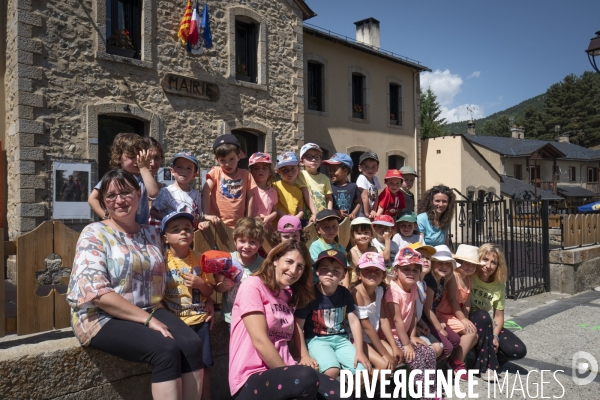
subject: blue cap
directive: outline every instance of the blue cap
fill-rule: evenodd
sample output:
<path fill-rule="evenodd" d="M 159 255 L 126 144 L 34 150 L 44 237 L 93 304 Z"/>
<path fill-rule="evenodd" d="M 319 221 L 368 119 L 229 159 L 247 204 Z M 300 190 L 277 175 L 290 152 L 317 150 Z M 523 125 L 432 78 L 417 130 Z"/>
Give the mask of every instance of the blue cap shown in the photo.
<path fill-rule="evenodd" d="M 170 161 L 170 165 L 172 168 L 177 158 L 184 158 L 188 160 L 193 162 L 195 164 L 197 171 L 199 168 L 199 163 L 196 157 L 191 151 L 186 149 L 181 151 L 173 156 Z"/>
<path fill-rule="evenodd" d="M 328 160 L 323 161 L 322 164 L 330 164 L 335 165 L 342 164 L 346 165 L 349 169 L 353 169 L 353 162 L 350 156 L 344 153 L 336 153 Z"/>
<path fill-rule="evenodd" d="M 322 152 L 322 150 L 317 144 L 313 143 L 306 143 L 301 147 L 300 154 L 300 158 L 304 157 L 303 156 L 308 150 L 313 149 L 318 150 L 321 154 Z"/>
<path fill-rule="evenodd" d="M 298 158 L 294 152 L 289 151 L 281 154 L 277 156 L 277 168 L 278 168 L 295 165 L 293 166 L 298 166 L 299 164 Z"/>
<path fill-rule="evenodd" d="M 164 217 L 163 218 L 161 222 L 161 234 L 164 234 L 164 231 L 166 226 L 171 220 L 182 217 L 188 219 L 192 224 L 193 226 L 194 222 L 194 216 L 187 212 L 175 211 L 170 213 Z"/>

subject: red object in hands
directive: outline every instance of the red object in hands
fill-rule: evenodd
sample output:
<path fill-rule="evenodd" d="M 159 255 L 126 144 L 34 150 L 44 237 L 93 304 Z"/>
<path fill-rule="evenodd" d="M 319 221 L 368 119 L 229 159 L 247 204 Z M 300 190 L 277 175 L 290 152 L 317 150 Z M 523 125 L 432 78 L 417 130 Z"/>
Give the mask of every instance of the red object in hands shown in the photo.
<path fill-rule="evenodd" d="M 243 275 L 241 269 L 236 268 L 233 264 L 232 258 L 230 253 L 216 250 L 211 250 L 204 253 L 201 258 L 201 267 L 203 271 L 207 273 L 220 274 L 236 283 L 240 281 Z"/>

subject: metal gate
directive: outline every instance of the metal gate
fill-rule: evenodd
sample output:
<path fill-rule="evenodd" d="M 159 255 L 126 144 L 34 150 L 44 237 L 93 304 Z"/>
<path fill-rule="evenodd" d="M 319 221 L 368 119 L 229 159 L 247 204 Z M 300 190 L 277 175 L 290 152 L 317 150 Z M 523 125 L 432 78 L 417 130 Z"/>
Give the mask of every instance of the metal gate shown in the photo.
<path fill-rule="evenodd" d="M 476 199 L 466 196 L 454 189 L 462 199 L 457 199 L 454 220 L 450 228 L 450 244 L 454 252 L 460 243 L 480 246 L 485 243 L 493 243 L 499 245 L 504 251 L 508 267 L 508 277 L 506 289 L 507 297 L 514 298 L 525 297 L 545 290 L 549 292 L 549 228 L 548 224 L 549 208 L 548 200 L 541 200 L 529 192 L 523 192 L 516 198 L 506 198 L 489 193 Z"/>

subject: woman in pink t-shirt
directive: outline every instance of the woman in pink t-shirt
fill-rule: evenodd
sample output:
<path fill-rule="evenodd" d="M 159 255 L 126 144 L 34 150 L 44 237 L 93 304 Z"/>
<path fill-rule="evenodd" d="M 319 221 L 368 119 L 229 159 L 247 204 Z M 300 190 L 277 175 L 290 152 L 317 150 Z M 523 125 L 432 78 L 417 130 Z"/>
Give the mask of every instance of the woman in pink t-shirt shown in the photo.
<path fill-rule="evenodd" d="M 281 400 L 294 398 L 313 399 L 318 398 L 339 399 L 339 382 L 319 373 L 308 365 L 299 365 L 291 356 L 288 343 L 293 337 L 302 355 L 309 353 L 295 330 L 294 313 L 296 307 L 305 307 L 314 297 L 312 285 L 307 284 L 311 273 L 310 263 L 311 259 L 305 245 L 296 241 L 286 241 L 273 248 L 259 270 L 243 282 L 239 289 L 232 309 L 229 357 L 229 383 L 232 396 L 237 400 L 242 399 L 259 398 L 273 400 Z"/>

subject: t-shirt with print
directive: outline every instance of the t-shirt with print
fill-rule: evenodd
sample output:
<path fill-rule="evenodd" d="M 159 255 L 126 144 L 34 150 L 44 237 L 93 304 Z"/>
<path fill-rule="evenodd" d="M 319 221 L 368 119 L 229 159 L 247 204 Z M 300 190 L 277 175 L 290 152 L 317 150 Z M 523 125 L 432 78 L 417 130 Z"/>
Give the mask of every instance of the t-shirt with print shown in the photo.
<path fill-rule="evenodd" d="M 299 208 L 302 212 L 304 209 L 304 201 L 301 189 L 294 185 L 291 185 L 283 181 L 276 181 L 273 185 L 277 193 L 278 202 L 277 203 L 277 208 L 286 214 L 291 215 L 296 215 Z"/>
<path fill-rule="evenodd" d="M 410 245 L 411 244 L 415 243 L 420 242 L 420 235 L 415 234 L 409 237 L 404 236 L 399 233 L 397 233 L 393 236 L 392 241 L 394 242 L 398 245 L 399 249 L 401 249 Z"/>
<path fill-rule="evenodd" d="M 444 282 L 445 278 L 441 278 L 439 283 L 436 281 L 431 272 L 426 274 L 424 278 L 425 283 L 428 289 L 432 289 L 433 293 L 434 293 L 432 305 L 431 309 L 434 314 L 443 296 L 444 286 Z M 423 319 L 428 320 L 427 315 L 423 314 Z"/>
<path fill-rule="evenodd" d="M 141 193 L 141 197 L 138 205 L 138 209 L 135 216 L 135 221 L 140 225 L 144 224 L 148 224 L 149 220 L 149 205 L 147 192 L 141 175 L 133 175 L 138 183 L 140 187 Z M 99 191 L 101 186 L 102 180 L 93 188 Z"/>
<path fill-rule="evenodd" d="M 314 285 L 315 299 L 309 303 L 306 307 L 296 310 L 294 317 L 305 320 L 304 329 L 304 334 L 306 340 L 315 337 L 337 335 L 347 335 L 345 324 L 348 313 L 354 312 L 355 307 L 352 295 L 348 289 L 339 285 L 333 295 L 328 296 L 319 291 L 318 283 Z"/>
<path fill-rule="evenodd" d="M 389 271 L 392 267 L 394 261 L 400 249 L 397 243 L 390 239 L 390 259 L 385 262 L 385 266 Z M 385 243 L 380 241 L 376 238 L 372 238 L 371 245 L 375 247 L 379 253 L 383 254 L 385 247 Z"/>
<path fill-rule="evenodd" d="M 165 258 L 167 259 L 166 286 L 164 298 L 164 302 L 167 308 L 176 315 L 189 326 L 200 324 L 205 321 L 208 316 L 205 307 L 206 296 L 201 295 L 200 290 L 186 286 L 183 274 L 190 274 L 201 277 L 207 284 L 215 286 L 213 274 L 202 271 L 200 266 L 201 254 L 190 249 L 189 258 L 185 259 L 181 259 L 174 257 L 168 250 Z"/>
<path fill-rule="evenodd" d="M 378 203 L 379 207 L 383 208 L 383 214 L 391 216 L 394 219 L 399 216 L 399 212 L 405 207 L 404 198 L 403 194 L 400 190 L 394 194 L 386 187 L 378 197 Z"/>
<path fill-rule="evenodd" d="M 265 315 L 267 327 L 267 336 L 272 343 L 286 365 L 291 366 L 297 364 L 290 353 L 288 343 L 292 339 L 295 325 L 294 316 L 294 307 L 287 304 L 291 296 L 291 289 L 279 290 L 276 294 L 270 291 L 258 276 L 250 276 L 240 286 L 238 295 L 233 306 L 231 322 L 231 333 L 229 343 L 229 380 L 230 392 L 233 396 L 238 392 L 251 375 L 265 371 L 269 368 L 260 356 L 254 345 L 242 319 L 247 314 L 257 312 Z"/>
<path fill-rule="evenodd" d="M 209 171 L 206 176 L 206 180 L 212 180 L 214 184 L 211 194 L 210 214 L 219 216 L 226 225 L 233 228 L 238 220 L 242 218 L 246 215 L 246 205 L 248 193 L 256 186 L 253 178 L 249 171 L 239 168 L 233 177 L 226 175 L 218 165 Z"/>
<path fill-rule="evenodd" d="M 189 192 L 187 192 L 173 185 L 170 185 L 161 189 L 157 198 L 153 201 L 152 206 L 154 208 L 165 216 L 174 211 L 181 212 L 186 212 L 191 214 L 195 217 L 194 225 L 193 223 L 195 229 L 197 226 L 199 217 L 201 213 L 201 196 L 198 190 L 191 188 Z"/>
<path fill-rule="evenodd" d="M 240 281 L 234 284 L 234 286 L 222 294 L 221 315 L 224 320 L 229 323 L 231 320 L 231 312 L 238 292 L 242 282 L 248 278 L 253 273 L 259 269 L 265 259 L 257 255 L 255 261 L 248 265 L 242 265 L 238 258 L 239 256 L 237 251 L 230 253 L 232 258 L 233 265 L 237 268 L 242 270 L 243 275 Z"/>
<path fill-rule="evenodd" d="M 413 284 L 409 292 L 406 292 L 401 286 L 397 284 L 395 280 L 391 280 L 390 285 L 385 294 L 385 299 L 386 303 L 394 303 L 399 305 L 401 312 L 401 317 L 403 321 L 406 332 L 408 333 L 414 316 L 415 306 L 414 308 L 415 302 L 418 296 L 418 288 Z M 393 334 L 397 337 L 399 337 L 395 325 L 393 318 L 388 318 Z"/>
<path fill-rule="evenodd" d="M 314 175 L 305 170 L 301 170 L 296 179 L 296 185 L 300 188 L 308 187 L 310 193 L 316 210 L 318 212 L 327 208 L 326 195 L 332 195 L 332 190 L 330 180 L 326 175 L 319 173 Z M 310 213 L 308 210 L 307 216 L 309 219 Z"/>
<path fill-rule="evenodd" d="M 474 311 L 479 310 L 490 311 L 493 309 L 504 310 L 505 306 L 505 284 L 498 282 L 487 283 L 480 280 L 476 273 L 472 276 L 471 295 L 471 310 Z"/>
<path fill-rule="evenodd" d="M 375 175 L 373 178 L 373 182 L 370 182 L 364 174 L 360 174 L 356 182 L 358 188 L 368 190 L 369 205 L 371 209 L 376 211 L 375 205 L 378 199 L 378 193 L 381 188 L 377 177 Z M 369 214 L 368 210 L 363 210 L 364 215 L 368 215 Z"/>
<path fill-rule="evenodd" d="M 276 189 L 272 187 L 268 187 L 265 191 L 259 187 L 257 185 L 253 190 L 253 204 L 252 216 L 268 216 L 272 211 L 274 206 L 276 206 L 278 202 L 278 195 Z"/>
<path fill-rule="evenodd" d="M 333 193 L 333 210 L 345 210 L 348 214 L 352 212 L 355 207 L 356 201 L 360 201 L 360 193 L 356 184 L 354 183 L 348 183 L 343 186 L 331 185 Z"/>
<path fill-rule="evenodd" d="M 87 346 L 102 327 L 114 317 L 95 305 L 92 301 L 107 293 L 114 292 L 134 305 L 148 311 L 154 308 L 160 308 L 165 288 L 165 266 L 162 248 L 162 239 L 159 228 L 142 224 L 139 232 L 132 235 L 120 232 L 99 221 L 88 225 L 84 228 L 78 240 L 67 292 L 67 301 L 71 308 L 71 325 L 74 333 L 82 345 Z"/>

